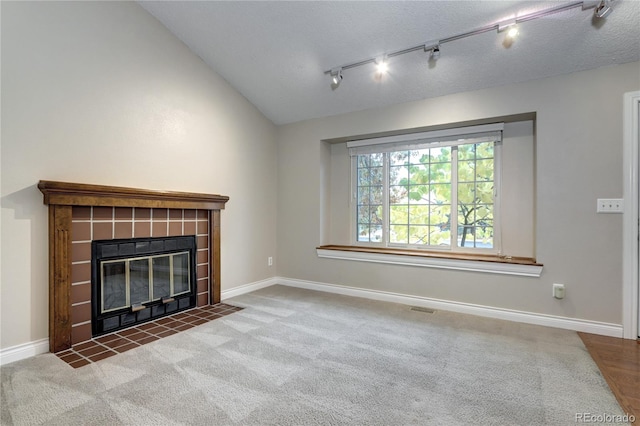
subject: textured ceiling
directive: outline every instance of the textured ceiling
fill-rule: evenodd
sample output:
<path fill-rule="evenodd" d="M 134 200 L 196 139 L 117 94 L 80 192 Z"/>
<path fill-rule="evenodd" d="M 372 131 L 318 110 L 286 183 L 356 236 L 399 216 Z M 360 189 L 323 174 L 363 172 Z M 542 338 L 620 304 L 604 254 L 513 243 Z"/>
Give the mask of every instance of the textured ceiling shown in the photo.
<path fill-rule="evenodd" d="M 520 82 L 604 66 L 640 60 L 640 0 L 615 0 L 613 13 L 604 19 L 594 19 L 592 9 L 583 11 L 580 7 L 519 24 L 519 36 L 510 47 L 505 47 L 504 34 L 493 31 L 442 45 L 440 58 L 434 64 L 422 50 L 389 59 L 390 71 L 383 79 L 375 78 L 373 64 L 344 70 L 344 81 L 333 91 L 326 70 L 433 40 L 438 40 L 539 10 L 557 6 L 566 2 L 512 1 L 336 1 L 301 1 L 287 2 L 265 1 L 156 1 L 138 2 L 276 124 L 280 124 L 368 109 L 454 93 Z"/>

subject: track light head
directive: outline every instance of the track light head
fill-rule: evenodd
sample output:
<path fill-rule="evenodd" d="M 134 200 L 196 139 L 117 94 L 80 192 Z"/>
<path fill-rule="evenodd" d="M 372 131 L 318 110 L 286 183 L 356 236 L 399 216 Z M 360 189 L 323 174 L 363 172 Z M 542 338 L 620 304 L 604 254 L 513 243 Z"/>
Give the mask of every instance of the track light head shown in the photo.
<path fill-rule="evenodd" d="M 332 88 L 335 89 L 339 86 L 343 78 L 342 72 L 342 68 L 339 68 L 331 70 L 332 83 L 331 84 Z"/>
<path fill-rule="evenodd" d="M 376 70 L 377 74 L 382 75 L 386 74 L 388 71 L 388 65 L 386 56 L 382 56 L 384 57 L 378 58 L 375 60 L 376 66 Z"/>
<path fill-rule="evenodd" d="M 435 41 L 433 42 L 425 43 L 424 47 L 424 51 L 429 53 L 429 60 L 437 60 L 440 56 L 440 43 L 439 41 Z"/>
<path fill-rule="evenodd" d="M 440 55 L 440 47 L 441 46 L 437 45 L 431 50 L 430 57 L 430 59 L 436 60 L 439 59 Z"/>
<path fill-rule="evenodd" d="M 605 18 L 613 12 L 612 1 L 610 0 L 601 0 L 599 4 L 595 7 L 594 14 L 597 18 Z"/>
<path fill-rule="evenodd" d="M 498 32 L 500 33 L 506 31 L 507 31 L 507 35 L 510 37 L 517 35 L 517 23 L 515 18 L 508 20 L 498 23 Z"/>

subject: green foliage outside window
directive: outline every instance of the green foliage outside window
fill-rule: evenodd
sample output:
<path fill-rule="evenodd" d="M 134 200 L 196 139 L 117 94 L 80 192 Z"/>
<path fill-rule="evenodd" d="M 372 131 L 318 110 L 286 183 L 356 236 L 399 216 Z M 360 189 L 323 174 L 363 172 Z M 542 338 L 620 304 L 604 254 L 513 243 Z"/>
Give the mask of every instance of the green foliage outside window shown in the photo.
<path fill-rule="evenodd" d="M 457 247 L 473 247 L 492 248 L 494 223 L 494 142 L 481 143 L 361 155 L 357 156 L 357 205 L 358 242 L 383 242 L 384 214 L 388 215 L 389 227 L 386 231 L 388 244 L 447 247 L 452 245 L 453 234 L 457 235 Z M 388 169 L 388 211 L 385 211 L 385 169 Z M 453 207 L 454 195 L 457 200 L 457 206 Z M 452 233 L 452 222 L 456 232 Z"/>

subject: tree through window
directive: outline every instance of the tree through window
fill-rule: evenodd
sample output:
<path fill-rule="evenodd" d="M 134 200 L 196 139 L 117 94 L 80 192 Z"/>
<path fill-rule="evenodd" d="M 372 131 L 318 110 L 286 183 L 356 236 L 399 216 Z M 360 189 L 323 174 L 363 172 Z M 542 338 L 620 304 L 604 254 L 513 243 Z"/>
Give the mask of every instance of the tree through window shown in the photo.
<path fill-rule="evenodd" d="M 447 249 L 460 251 L 482 249 L 494 252 L 499 251 L 498 242 L 495 236 L 498 186 L 496 178 L 499 174 L 497 158 L 501 141 L 501 131 L 486 135 L 476 135 L 445 141 L 420 140 L 416 143 L 394 143 L 380 146 L 377 153 L 375 145 L 355 150 L 354 158 L 356 183 L 354 190 L 356 227 L 356 242 L 388 246 Z"/>

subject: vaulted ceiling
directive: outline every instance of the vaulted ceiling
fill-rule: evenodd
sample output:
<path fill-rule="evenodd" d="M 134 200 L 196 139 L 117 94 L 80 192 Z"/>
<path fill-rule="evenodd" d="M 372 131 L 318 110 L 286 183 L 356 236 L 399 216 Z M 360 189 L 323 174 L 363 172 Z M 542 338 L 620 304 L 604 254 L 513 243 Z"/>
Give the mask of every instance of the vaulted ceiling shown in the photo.
<path fill-rule="evenodd" d="M 429 61 L 429 53 L 419 50 L 390 58 L 388 74 L 379 79 L 372 64 L 344 70 L 344 78 L 338 88 L 332 89 L 330 76 L 324 71 L 432 41 L 444 39 L 538 11 L 576 2 L 556 1 L 315 1 L 140 1 L 141 6 L 152 14 L 274 123 L 282 124 L 490 87 L 640 60 L 640 0 L 613 0 L 613 13 L 604 18 L 594 18 L 593 9 L 584 10 L 578 7 L 519 24 L 519 36 L 510 44 L 505 42 L 505 34 L 492 31 L 442 44 L 440 59 Z"/>

